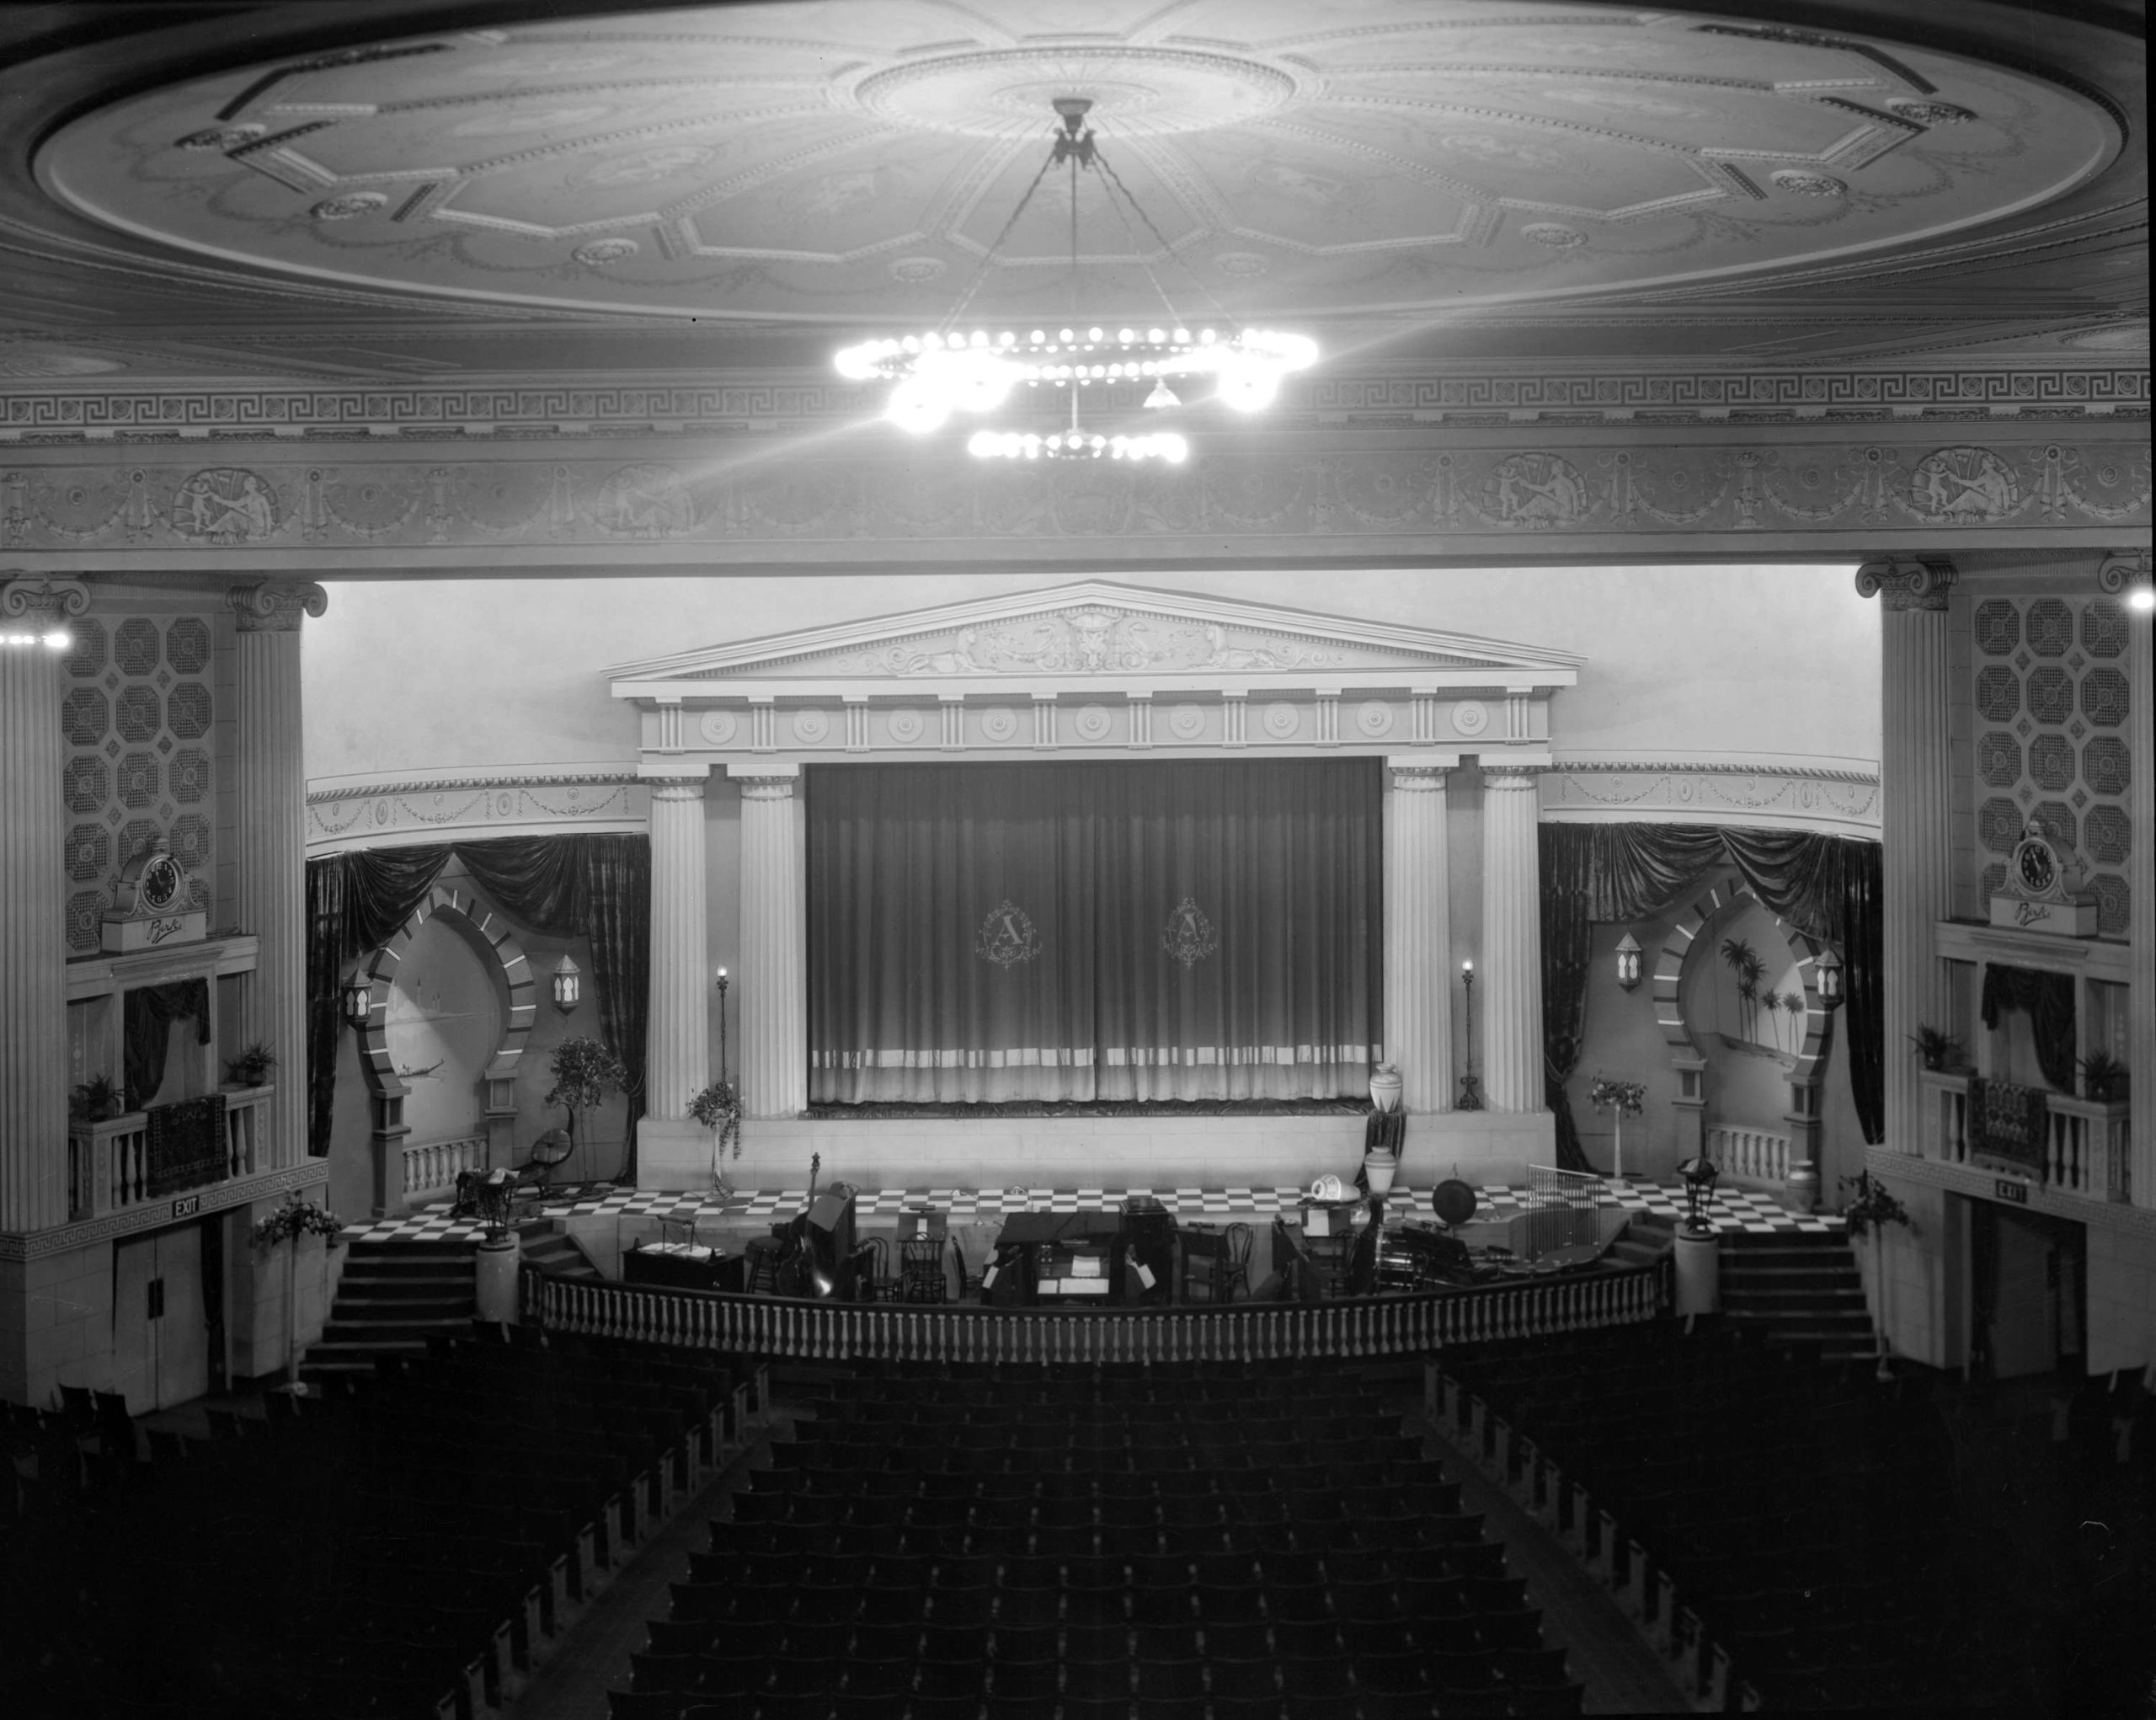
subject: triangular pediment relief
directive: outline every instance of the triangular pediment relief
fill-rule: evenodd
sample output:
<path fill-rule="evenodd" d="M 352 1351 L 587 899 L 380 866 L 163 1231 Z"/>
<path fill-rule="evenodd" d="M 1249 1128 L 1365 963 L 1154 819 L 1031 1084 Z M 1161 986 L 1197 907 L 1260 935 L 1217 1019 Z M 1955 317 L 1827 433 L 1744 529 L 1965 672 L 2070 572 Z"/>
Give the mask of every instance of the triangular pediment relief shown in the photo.
<path fill-rule="evenodd" d="M 616 666 L 608 671 L 616 697 L 659 692 L 692 697 L 698 682 L 712 693 L 744 683 L 979 681 L 1169 676 L 1235 680 L 1278 676 L 1437 676 L 1451 681 L 1469 675 L 1518 686 L 1571 685 L 1582 659 L 1572 654 L 1487 638 L 1100 581 L 1088 581 L 1048 590 L 998 596 L 735 643 Z"/>

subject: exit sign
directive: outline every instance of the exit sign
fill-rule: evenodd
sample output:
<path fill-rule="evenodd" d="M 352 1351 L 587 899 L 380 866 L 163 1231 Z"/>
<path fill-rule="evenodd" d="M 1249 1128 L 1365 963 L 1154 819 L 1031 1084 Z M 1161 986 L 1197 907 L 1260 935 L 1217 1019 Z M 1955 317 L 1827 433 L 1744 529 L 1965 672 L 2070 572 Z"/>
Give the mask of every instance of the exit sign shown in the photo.
<path fill-rule="evenodd" d="M 201 1206 L 201 1197 L 198 1194 L 178 1198 L 172 1202 L 171 1217 L 176 1220 L 195 1215 L 200 1213 Z"/>
<path fill-rule="evenodd" d="M 2022 1205 L 2027 1205 L 2029 1195 L 2027 1185 L 2019 1182 L 1999 1178 L 1995 1183 L 1996 1198 L 2004 1202 Z"/>

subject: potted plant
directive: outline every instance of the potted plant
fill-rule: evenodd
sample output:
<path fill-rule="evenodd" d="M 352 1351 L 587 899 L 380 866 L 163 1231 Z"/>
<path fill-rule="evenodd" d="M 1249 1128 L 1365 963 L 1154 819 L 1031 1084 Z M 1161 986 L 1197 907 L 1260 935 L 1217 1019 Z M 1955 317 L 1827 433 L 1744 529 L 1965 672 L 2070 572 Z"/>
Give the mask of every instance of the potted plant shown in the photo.
<path fill-rule="evenodd" d="M 258 1039 L 248 1045 L 235 1057 L 227 1060 L 225 1066 L 227 1083 L 258 1088 L 265 1084 L 270 1071 L 277 1060 L 273 1050 L 266 1041 Z"/>
<path fill-rule="evenodd" d="M 1848 1234 L 1853 1239 L 1870 1236 L 1870 1256 L 1873 1292 L 1879 1311 L 1877 1317 L 1878 1375 L 1882 1381 L 1891 1377 L 1890 1354 L 1883 1315 L 1886 1281 L 1883 1269 L 1882 1233 L 1886 1226 L 1897 1224 L 1914 1233 L 1916 1227 L 1907 1210 L 1883 1183 L 1871 1178 L 1867 1172 L 1860 1172 L 1854 1177 L 1840 1178 L 1840 1187 L 1855 1190 L 1843 1212 Z"/>
<path fill-rule="evenodd" d="M 579 1115 L 627 1087 L 628 1073 L 619 1058 L 600 1040 L 587 1036 L 566 1039 L 553 1049 L 549 1062 L 555 1085 L 545 1096 L 545 1103 L 563 1105 L 568 1113 L 567 1130 L 574 1150 Z"/>
<path fill-rule="evenodd" d="M 79 1119 L 93 1123 L 110 1120 L 124 1114 L 125 1101 L 122 1091 L 108 1076 L 99 1073 L 72 1090 L 72 1109 Z"/>
<path fill-rule="evenodd" d="M 710 1082 L 691 1097 L 687 1108 L 689 1115 L 708 1130 L 715 1130 L 712 1189 L 723 1198 L 731 1193 L 723 1176 L 722 1167 L 730 1143 L 733 1156 L 738 1159 L 740 1151 L 740 1125 L 744 1109 L 737 1090 L 731 1082 L 723 1078 Z"/>
<path fill-rule="evenodd" d="M 294 1397 L 305 1397 L 307 1389 L 296 1375 L 296 1274 L 299 1238 L 310 1234 L 323 1236 L 327 1246 L 335 1246 L 344 1228 L 342 1221 L 318 1204 L 291 1195 L 284 1205 L 254 1224 L 252 1234 L 255 1247 L 265 1253 L 287 1242 L 285 1304 L 287 1349 L 286 1389 Z"/>
<path fill-rule="evenodd" d="M 1905 1036 L 1912 1044 L 1924 1070 L 1939 1071 L 1959 1066 L 1964 1055 L 1965 1049 L 1961 1041 L 1944 1031 L 1928 1025 L 1920 1024 L 1915 1033 Z"/>
<path fill-rule="evenodd" d="M 1589 1102 L 1596 1110 L 1612 1109 L 1614 1118 L 1614 1136 L 1613 1179 L 1621 1183 L 1625 1179 L 1622 1163 L 1621 1125 L 1624 1114 L 1639 1114 L 1643 1109 L 1646 1090 L 1644 1082 L 1611 1078 L 1598 1075 L 1589 1090 Z"/>
<path fill-rule="evenodd" d="M 2092 1103 L 2108 1103 L 2125 1100 L 2128 1096 L 2129 1065 L 2100 1050 L 2076 1060 L 2082 1075 L 2084 1097 Z"/>

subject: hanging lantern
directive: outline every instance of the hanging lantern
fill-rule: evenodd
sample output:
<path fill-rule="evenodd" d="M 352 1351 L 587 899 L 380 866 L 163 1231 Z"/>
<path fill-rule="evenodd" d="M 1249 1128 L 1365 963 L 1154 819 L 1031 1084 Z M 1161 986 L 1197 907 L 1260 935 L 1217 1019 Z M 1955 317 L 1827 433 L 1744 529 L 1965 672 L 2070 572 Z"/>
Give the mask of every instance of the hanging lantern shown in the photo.
<path fill-rule="evenodd" d="M 580 971 L 571 958 L 565 953 L 552 971 L 552 984 L 554 1005 L 558 1012 L 565 1016 L 574 1012 L 580 999 Z"/>
<path fill-rule="evenodd" d="M 340 1012 L 344 1019 L 355 1029 L 364 1029 L 370 1018 L 372 1005 L 371 985 L 364 975 L 355 972 L 342 986 L 340 991 Z"/>
<path fill-rule="evenodd" d="M 1617 967 L 1617 981 L 1622 990 L 1629 993 L 1639 986 L 1641 976 L 1641 948 L 1627 929 L 1615 948 Z"/>
<path fill-rule="evenodd" d="M 1817 993 L 1822 1005 L 1831 1011 L 1843 1002 L 1843 964 L 1831 947 L 1822 947 L 1815 965 L 1815 980 Z"/>

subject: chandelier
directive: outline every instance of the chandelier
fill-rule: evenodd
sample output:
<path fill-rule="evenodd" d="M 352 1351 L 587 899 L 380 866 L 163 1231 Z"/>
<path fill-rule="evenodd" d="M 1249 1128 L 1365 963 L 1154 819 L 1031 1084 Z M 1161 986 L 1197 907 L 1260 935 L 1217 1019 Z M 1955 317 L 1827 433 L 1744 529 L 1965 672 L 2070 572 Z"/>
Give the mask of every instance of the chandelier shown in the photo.
<path fill-rule="evenodd" d="M 1301 334 L 1229 326 L 1190 329 L 1178 316 L 1149 262 L 1143 264 L 1166 314 L 1158 324 L 1104 326 L 1077 318 L 1079 174 L 1088 168 L 1097 175 L 1106 201 L 1135 240 L 1134 214 L 1166 254 L 1177 254 L 1101 153 L 1093 131 L 1083 123 L 1092 103 L 1085 98 L 1063 97 L 1052 104 L 1061 119 L 1049 154 L 980 263 L 973 280 L 943 326 L 931 332 L 867 340 L 835 354 L 837 371 L 851 381 L 890 382 L 884 416 L 909 432 L 926 433 L 943 427 L 955 414 L 994 414 L 1020 388 L 1062 390 L 1068 401 L 1067 427 L 1049 433 L 984 426 L 968 440 L 969 451 L 979 458 L 1159 460 L 1178 464 L 1188 456 L 1187 441 L 1172 430 L 1113 434 L 1085 429 L 1080 422 L 1081 394 L 1088 388 L 1150 384 L 1143 407 L 1158 411 L 1182 404 L 1174 386 L 1212 379 L 1213 398 L 1237 412 L 1261 411 L 1275 398 L 1283 377 L 1315 362 L 1316 343 Z M 1068 165 L 1070 185 L 1070 264 L 1073 314 L 1066 325 L 1024 331 L 958 326 L 1003 243 L 1053 168 Z"/>

